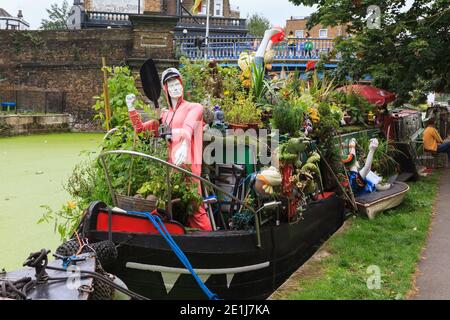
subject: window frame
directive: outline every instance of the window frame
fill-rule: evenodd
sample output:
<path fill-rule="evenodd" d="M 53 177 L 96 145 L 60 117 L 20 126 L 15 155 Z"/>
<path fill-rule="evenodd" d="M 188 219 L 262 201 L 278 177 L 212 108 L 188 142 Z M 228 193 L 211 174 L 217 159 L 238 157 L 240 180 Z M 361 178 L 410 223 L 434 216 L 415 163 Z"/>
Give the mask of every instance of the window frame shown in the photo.
<path fill-rule="evenodd" d="M 318 33 L 319 38 L 328 38 L 328 29 L 319 29 L 319 35 Z M 323 32 L 325 32 L 325 36 L 321 36 L 321 32 L 325 31 Z"/>
<path fill-rule="evenodd" d="M 304 38 L 305 34 L 305 30 L 303 29 L 298 29 L 300 30 L 296 30 L 295 29 L 294 34 L 296 38 Z M 301 34 L 301 35 L 298 34 L 302 33 Z"/>

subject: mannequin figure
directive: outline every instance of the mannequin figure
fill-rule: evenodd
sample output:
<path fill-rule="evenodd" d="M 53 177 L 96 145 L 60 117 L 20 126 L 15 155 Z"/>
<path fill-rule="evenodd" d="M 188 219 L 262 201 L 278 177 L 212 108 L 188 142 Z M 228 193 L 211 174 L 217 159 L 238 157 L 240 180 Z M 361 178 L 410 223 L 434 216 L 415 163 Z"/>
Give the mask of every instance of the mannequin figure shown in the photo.
<path fill-rule="evenodd" d="M 371 167 L 375 151 L 378 146 L 378 140 L 374 138 L 370 140 L 369 151 L 363 168 L 361 168 L 356 158 L 356 139 L 352 138 L 349 143 L 349 155 L 343 162 L 348 169 L 349 180 L 353 191 L 356 195 L 365 193 L 369 193 L 377 190 L 381 191 L 389 189 L 391 185 L 389 184 L 380 184 L 381 178 L 371 171 Z"/>
<path fill-rule="evenodd" d="M 200 176 L 202 168 L 203 138 L 203 106 L 197 103 L 186 102 L 183 97 L 184 92 L 181 75 L 177 69 L 173 68 L 169 68 L 162 73 L 162 84 L 169 107 L 161 112 L 161 119 L 160 136 L 169 141 L 169 157 L 168 162 L 179 166 L 188 165 L 193 174 Z M 201 205 L 196 213 L 190 216 L 187 223 L 189 227 L 196 228 L 207 231 L 212 231 L 211 223 L 204 207 Z M 134 95 L 128 95 L 126 99 L 127 104 L 131 121 L 136 132 L 140 132 L 144 130 L 149 130 L 150 127 L 148 123 L 142 123 L 139 115 L 134 108 L 133 104 L 135 100 Z M 198 189 L 200 195 L 201 193 L 201 186 L 198 181 Z"/>

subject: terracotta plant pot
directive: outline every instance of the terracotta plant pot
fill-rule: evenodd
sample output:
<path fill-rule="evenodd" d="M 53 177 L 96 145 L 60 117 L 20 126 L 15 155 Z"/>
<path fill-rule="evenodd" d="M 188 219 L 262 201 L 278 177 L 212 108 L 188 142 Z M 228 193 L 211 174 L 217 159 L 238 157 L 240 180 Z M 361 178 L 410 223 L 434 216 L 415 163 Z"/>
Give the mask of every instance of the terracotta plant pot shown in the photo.
<path fill-rule="evenodd" d="M 239 124 L 229 123 L 229 127 L 234 130 L 236 130 L 240 129 L 245 130 L 249 128 L 248 124 Z"/>

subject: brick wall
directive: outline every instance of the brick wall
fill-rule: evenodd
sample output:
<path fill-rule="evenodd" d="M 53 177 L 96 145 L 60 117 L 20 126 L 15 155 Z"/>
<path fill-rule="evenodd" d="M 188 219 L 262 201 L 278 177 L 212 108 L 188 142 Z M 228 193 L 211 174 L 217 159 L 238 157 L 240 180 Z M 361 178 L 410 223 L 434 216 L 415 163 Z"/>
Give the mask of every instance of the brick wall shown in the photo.
<path fill-rule="evenodd" d="M 0 31 L 0 80 L 0 92 L 8 90 L 66 92 L 65 111 L 73 115 L 76 121 L 83 123 L 86 119 L 91 119 L 94 101 L 92 97 L 102 92 L 101 56 L 105 57 L 108 65 L 121 65 L 128 64 L 137 71 L 146 58 L 154 58 L 161 73 L 163 67 L 174 64 L 173 47 L 173 28 L 177 20 L 160 17 L 139 15 L 133 22 L 134 28 L 108 29 L 92 29 L 60 31 Z M 0 96 L 0 100 L 8 98 Z"/>
<path fill-rule="evenodd" d="M 161 13 L 162 9 L 162 0 L 144 0 L 144 12 Z"/>
<path fill-rule="evenodd" d="M 345 26 L 324 27 L 320 24 L 317 25 L 308 30 L 306 26 L 308 19 L 292 19 L 286 21 L 286 34 L 288 35 L 290 31 L 294 31 L 294 35 L 296 30 L 304 30 L 304 35 L 306 35 L 306 32 L 309 32 L 312 38 L 319 38 L 319 30 L 323 29 L 327 29 L 327 38 L 334 38 L 340 35 L 346 35 L 346 30 Z"/>

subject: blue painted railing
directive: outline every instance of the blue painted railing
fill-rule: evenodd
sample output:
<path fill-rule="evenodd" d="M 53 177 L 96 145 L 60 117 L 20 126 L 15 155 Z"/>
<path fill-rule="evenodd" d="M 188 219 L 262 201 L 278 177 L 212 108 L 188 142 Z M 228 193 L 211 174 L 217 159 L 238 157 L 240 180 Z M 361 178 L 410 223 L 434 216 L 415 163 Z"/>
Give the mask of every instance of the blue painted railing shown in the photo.
<path fill-rule="evenodd" d="M 321 55 L 328 53 L 334 48 L 334 40 L 327 38 L 298 38 L 289 43 L 284 41 L 274 45 L 275 55 L 274 59 L 284 61 L 313 60 L 319 60 Z M 208 59 L 213 59 L 221 61 L 228 60 L 237 60 L 242 52 L 249 51 L 256 51 L 262 39 L 253 37 L 219 36 L 209 37 L 208 50 Z M 204 38 L 198 37 L 182 37 L 175 37 L 175 47 L 178 53 L 193 60 L 203 59 L 205 55 L 206 51 Z M 304 46 L 308 42 L 312 42 L 312 50 L 307 50 L 308 45 Z M 339 54 L 334 57 L 336 61 L 340 60 Z"/>

